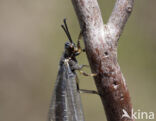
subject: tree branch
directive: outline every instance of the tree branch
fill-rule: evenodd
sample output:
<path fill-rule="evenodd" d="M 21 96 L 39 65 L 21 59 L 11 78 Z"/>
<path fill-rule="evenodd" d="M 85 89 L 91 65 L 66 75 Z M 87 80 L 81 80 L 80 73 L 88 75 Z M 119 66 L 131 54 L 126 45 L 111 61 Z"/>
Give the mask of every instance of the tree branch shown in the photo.
<path fill-rule="evenodd" d="M 134 0 L 117 0 L 116 2 L 112 13 L 107 24 L 112 31 L 109 32 L 112 32 L 112 36 L 116 37 L 114 38 L 115 40 L 119 38 L 119 37 L 122 32 L 124 26 L 127 21 L 128 18 L 132 11 Z"/>
<path fill-rule="evenodd" d="M 117 0 L 111 16 L 110 17 L 108 23 L 104 26 L 100 10 L 98 5 L 97 0 L 72 0 L 72 2 L 79 20 L 80 26 L 83 31 L 83 35 L 86 51 L 87 56 L 93 73 L 97 73 L 97 75 L 94 79 L 103 104 L 104 106 L 107 118 L 108 121 L 134 121 L 132 118 L 124 117 L 123 113 L 127 112 L 131 117 L 132 106 L 130 100 L 129 92 L 126 85 L 125 80 L 123 76 L 117 61 L 117 41 L 122 32 L 124 26 L 132 10 L 133 4 L 133 0 Z"/>

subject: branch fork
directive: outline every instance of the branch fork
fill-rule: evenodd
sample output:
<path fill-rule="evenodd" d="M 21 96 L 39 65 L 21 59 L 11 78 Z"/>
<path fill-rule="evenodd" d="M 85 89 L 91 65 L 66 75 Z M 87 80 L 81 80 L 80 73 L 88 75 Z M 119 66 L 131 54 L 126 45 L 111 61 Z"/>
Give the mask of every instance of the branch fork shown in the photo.
<path fill-rule="evenodd" d="M 117 61 L 117 47 L 119 38 L 128 19 L 132 11 L 134 0 L 116 0 L 116 3 L 107 23 L 108 24 L 104 24 L 102 18 L 99 6 L 97 0 L 72 0 L 73 5 L 79 21 L 81 29 L 85 28 L 84 32 L 83 33 L 83 37 L 85 45 L 86 53 L 93 73 L 97 73 L 97 77 L 94 77 L 98 92 L 99 93 L 106 113 L 107 119 L 109 121 L 134 121 L 134 119 L 127 117 L 123 117 L 123 110 L 126 111 L 131 117 L 132 109 L 132 105 L 130 99 L 129 91 L 128 91 L 124 77 L 120 69 L 120 67 Z"/>

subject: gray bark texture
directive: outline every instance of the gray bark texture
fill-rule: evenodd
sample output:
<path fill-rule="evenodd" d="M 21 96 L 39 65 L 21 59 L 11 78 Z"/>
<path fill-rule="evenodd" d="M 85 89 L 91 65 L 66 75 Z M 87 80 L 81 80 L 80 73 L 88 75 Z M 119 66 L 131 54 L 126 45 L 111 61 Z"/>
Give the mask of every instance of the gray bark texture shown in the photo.
<path fill-rule="evenodd" d="M 98 93 L 99 93 L 105 110 L 107 119 L 109 121 L 133 121 L 135 120 L 131 118 L 132 108 L 132 104 L 131 104 L 129 92 L 127 88 L 126 83 L 117 60 L 117 48 L 118 40 L 122 32 L 126 22 L 128 18 L 132 11 L 134 0 L 116 0 L 116 3 L 107 23 L 105 25 L 103 22 L 99 6 L 97 0 L 72 0 L 73 5 L 79 21 L 81 29 L 83 30 L 83 37 L 85 45 L 86 52 L 91 68 L 92 72 L 97 74 L 97 75 L 94 79 L 97 87 Z M 126 112 L 130 117 L 125 116 Z"/>

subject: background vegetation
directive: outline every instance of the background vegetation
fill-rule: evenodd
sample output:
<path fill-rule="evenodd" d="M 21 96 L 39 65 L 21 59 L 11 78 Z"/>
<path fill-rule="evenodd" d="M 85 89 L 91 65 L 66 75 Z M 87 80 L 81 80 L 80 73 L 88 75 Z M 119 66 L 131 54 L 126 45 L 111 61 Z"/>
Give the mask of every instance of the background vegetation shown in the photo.
<path fill-rule="evenodd" d="M 0 0 L 0 121 L 46 121 L 51 96 L 58 71 L 58 63 L 64 49 L 64 42 L 68 40 L 61 28 L 62 20 L 66 17 L 73 39 L 76 40 L 80 30 L 76 15 L 70 0 L 15 0 Z M 129 20 L 119 41 L 118 55 L 118 59 L 129 89 L 132 100 L 134 111 L 140 110 L 147 112 L 156 112 L 156 95 L 155 97 L 156 89 L 155 87 L 156 83 L 156 54 L 155 56 L 156 48 L 156 14 L 155 16 L 156 7 L 155 9 L 156 0 L 136 0 L 133 12 Z M 99 97 L 95 95 L 81 94 L 84 108 L 86 121 L 96 121 L 94 120 L 102 121 L 105 117 L 103 108 Z M 115 0 L 99 0 L 99 2 L 102 12 L 103 17 L 106 22 L 112 10 Z M 80 81 L 80 87 L 84 89 L 96 89 L 93 80 L 89 77 L 84 77 L 78 73 Z M 80 64 L 88 64 L 85 54 L 81 54 L 78 58 Z M 90 72 L 89 69 L 84 70 Z M 143 121 L 142 119 L 137 121 Z"/>

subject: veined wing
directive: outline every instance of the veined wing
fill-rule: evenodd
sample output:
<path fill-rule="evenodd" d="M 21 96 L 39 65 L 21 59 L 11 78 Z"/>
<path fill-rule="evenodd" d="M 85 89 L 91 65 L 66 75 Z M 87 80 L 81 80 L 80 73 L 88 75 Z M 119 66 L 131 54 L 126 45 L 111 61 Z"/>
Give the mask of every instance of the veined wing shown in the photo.
<path fill-rule="evenodd" d="M 68 107 L 67 102 L 68 104 L 67 99 L 67 93 L 66 89 L 67 85 L 66 70 L 67 72 L 66 68 L 67 69 L 65 65 L 63 64 L 61 65 L 60 66 L 59 71 L 57 76 L 57 80 L 56 80 L 54 89 L 51 102 L 48 116 L 48 121 L 70 121 L 68 115 L 68 109 L 69 111 Z"/>
<path fill-rule="evenodd" d="M 65 63 L 61 65 L 58 74 L 57 79 L 55 84 L 55 88 L 53 92 L 52 99 L 49 112 L 48 121 L 84 121 L 84 116 L 82 108 L 81 100 L 79 92 L 77 91 L 76 80 L 76 73 L 73 73 L 71 70 L 69 65 L 67 61 L 65 61 Z"/>
<path fill-rule="evenodd" d="M 66 86 L 67 95 L 67 102 L 68 102 L 67 104 L 69 108 L 68 114 L 70 118 L 70 121 L 84 121 L 83 107 L 82 109 L 82 107 L 80 94 L 77 90 L 76 77 L 77 76 L 75 72 L 72 72 L 70 67 L 68 63 L 69 62 L 65 62 L 67 72 L 66 70 L 67 85 L 66 83 L 67 87 Z"/>

